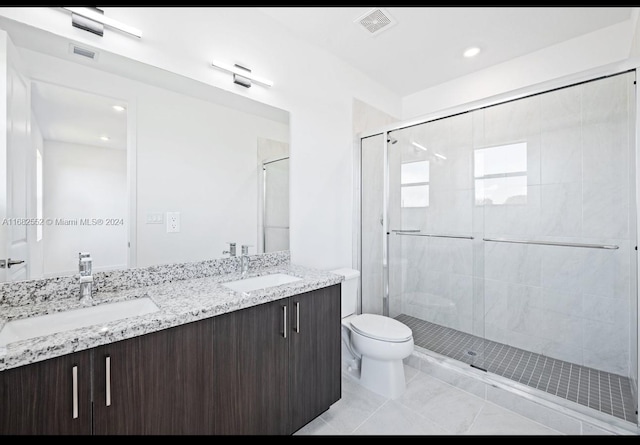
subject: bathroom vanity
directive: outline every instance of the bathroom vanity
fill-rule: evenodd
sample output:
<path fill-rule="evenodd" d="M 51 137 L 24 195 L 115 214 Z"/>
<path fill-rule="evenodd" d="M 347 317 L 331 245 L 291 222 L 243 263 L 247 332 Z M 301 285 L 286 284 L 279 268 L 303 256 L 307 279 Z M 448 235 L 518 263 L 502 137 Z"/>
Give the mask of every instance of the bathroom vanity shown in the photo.
<path fill-rule="evenodd" d="M 196 278 L 177 279 L 165 270 L 154 270 L 147 277 L 167 282 L 108 291 L 115 277 L 103 277 L 102 290 L 94 294 L 95 305 L 144 297 L 153 300 L 159 311 L 6 344 L 0 351 L 0 434 L 291 434 L 326 410 L 341 397 L 340 276 L 284 263 L 253 268 L 247 276 L 222 270 L 235 267 L 233 259 L 215 260 L 223 266 L 197 267 L 202 277 L 192 271 L 185 274 Z M 79 304 L 73 297 L 21 305 L 2 303 L 3 322 L 39 314 L 70 310 Z M 300 280 L 239 293 L 223 285 L 227 282 L 283 273 Z M 37 287 L 31 286 L 32 299 Z"/>

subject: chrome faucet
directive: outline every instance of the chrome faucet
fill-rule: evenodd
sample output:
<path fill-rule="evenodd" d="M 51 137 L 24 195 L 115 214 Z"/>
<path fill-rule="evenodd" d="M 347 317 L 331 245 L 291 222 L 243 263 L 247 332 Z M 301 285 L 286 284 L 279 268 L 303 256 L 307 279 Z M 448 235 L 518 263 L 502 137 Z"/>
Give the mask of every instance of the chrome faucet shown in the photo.
<path fill-rule="evenodd" d="M 242 245 L 241 266 L 241 273 L 242 275 L 246 275 L 249 265 L 249 260 L 248 251 L 249 245 Z"/>
<path fill-rule="evenodd" d="M 229 246 L 229 250 L 226 250 L 221 253 L 225 254 L 229 254 L 231 258 L 232 257 L 236 257 L 236 243 L 234 242 L 228 242 Z"/>
<path fill-rule="evenodd" d="M 92 295 L 93 282 L 92 267 L 92 260 L 89 253 L 80 252 L 79 255 L 79 267 L 80 289 L 80 300 L 82 304 L 89 305 L 93 302 Z"/>

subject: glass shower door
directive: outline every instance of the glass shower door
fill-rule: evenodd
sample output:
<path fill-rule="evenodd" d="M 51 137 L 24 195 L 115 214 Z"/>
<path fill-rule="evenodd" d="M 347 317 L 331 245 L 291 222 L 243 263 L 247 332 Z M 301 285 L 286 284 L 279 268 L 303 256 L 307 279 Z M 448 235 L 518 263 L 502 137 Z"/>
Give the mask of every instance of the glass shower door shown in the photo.
<path fill-rule="evenodd" d="M 477 251 L 483 247 L 475 232 L 482 231 L 482 227 L 474 227 L 472 166 L 473 126 L 472 114 L 468 113 L 389 132 L 388 141 L 388 232 L 389 314 L 412 328 L 416 347 L 426 349 L 484 369 L 484 331 L 482 288 L 477 278 L 482 267 Z"/>
<path fill-rule="evenodd" d="M 625 73 L 552 91 L 475 111 L 474 120 L 478 124 L 473 148 L 475 195 L 475 206 L 484 219 L 484 290 L 485 300 L 486 370 L 522 384 L 617 417 L 636 422 L 630 382 L 637 374 L 632 356 L 637 348 L 630 324 L 637 295 L 632 277 L 635 273 L 635 192 L 632 107 L 635 73 Z"/>

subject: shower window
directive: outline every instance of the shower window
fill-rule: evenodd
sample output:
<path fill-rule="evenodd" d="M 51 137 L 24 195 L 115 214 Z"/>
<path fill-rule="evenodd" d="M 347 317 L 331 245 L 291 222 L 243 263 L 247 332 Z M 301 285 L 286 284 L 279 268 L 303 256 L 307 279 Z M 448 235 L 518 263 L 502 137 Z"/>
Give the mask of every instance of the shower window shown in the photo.
<path fill-rule="evenodd" d="M 415 161 L 401 164 L 401 208 L 420 208 L 429 206 L 429 161 Z"/>
<path fill-rule="evenodd" d="M 527 146 L 526 142 L 476 149 L 474 155 L 475 200 L 477 205 L 509 205 L 526 204 L 527 200 Z"/>

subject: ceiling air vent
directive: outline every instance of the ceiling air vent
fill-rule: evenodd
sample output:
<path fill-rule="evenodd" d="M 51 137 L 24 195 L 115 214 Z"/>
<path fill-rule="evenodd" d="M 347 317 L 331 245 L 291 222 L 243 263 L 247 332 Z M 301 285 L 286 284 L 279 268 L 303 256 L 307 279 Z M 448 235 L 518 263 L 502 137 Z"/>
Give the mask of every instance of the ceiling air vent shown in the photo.
<path fill-rule="evenodd" d="M 98 59 L 98 53 L 95 51 L 89 49 L 83 48 L 72 43 L 69 47 L 70 53 L 79 56 L 89 59 L 94 61 Z"/>
<path fill-rule="evenodd" d="M 377 8 L 370 11 L 354 20 L 354 23 L 360 24 L 364 30 L 365 30 L 371 35 L 376 35 L 392 27 L 396 22 L 386 11 L 381 8 Z"/>

